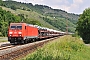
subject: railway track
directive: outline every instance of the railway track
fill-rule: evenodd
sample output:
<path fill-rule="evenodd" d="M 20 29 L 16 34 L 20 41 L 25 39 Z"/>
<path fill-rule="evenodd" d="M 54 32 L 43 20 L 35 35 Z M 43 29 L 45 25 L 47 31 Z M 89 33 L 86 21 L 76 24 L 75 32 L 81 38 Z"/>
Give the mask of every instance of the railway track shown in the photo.
<path fill-rule="evenodd" d="M 85 45 L 90 47 L 90 44 L 85 44 Z"/>
<path fill-rule="evenodd" d="M 9 43 L 4 43 L 6 44 L 1 44 L 0 49 L 1 50 L 2 50 L 14 47 L 14 45 L 12 45 Z"/>
<path fill-rule="evenodd" d="M 11 45 L 10 46 L 0 47 L 0 50 L 2 50 L 14 47 L 16 46 Z"/>
<path fill-rule="evenodd" d="M 23 57 L 30 53 L 34 51 L 39 47 L 42 47 L 44 44 L 57 38 L 56 36 L 55 38 L 53 38 L 49 39 L 36 42 L 23 45 L 18 46 L 11 48 L 9 49 L 11 50 L 7 49 L 8 50 L 5 49 L 7 52 L 3 54 L 1 53 L 0 54 L 0 60 L 15 60 L 21 57 Z M 0 51 L 1 52 L 5 52 L 4 51 L 3 49 L 2 51 Z M 13 51 L 13 49 L 14 49 L 14 50 Z"/>
<path fill-rule="evenodd" d="M 0 44 L 0 48 L 3 47 L 12 45 L 9 43 L 2 43 Z"/>

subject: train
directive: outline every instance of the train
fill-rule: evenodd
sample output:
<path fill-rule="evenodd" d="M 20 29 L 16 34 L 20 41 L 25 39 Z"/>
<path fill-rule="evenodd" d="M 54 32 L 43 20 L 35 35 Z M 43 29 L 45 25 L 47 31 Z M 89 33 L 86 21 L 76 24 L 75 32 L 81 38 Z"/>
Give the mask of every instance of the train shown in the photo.
<path fill-rule="evenodd" d="M 25 23 L 10 23 L 10 25 L 8 29 L 8 41 L 12 44 L 23 44 L 34 41 L 38 41 L 38 40 L 50 38 L 64 35 L 65 34 L 60 31 L 55 30 L 44 27 L 43 27 L 36 25 L 29 24 Z"/>

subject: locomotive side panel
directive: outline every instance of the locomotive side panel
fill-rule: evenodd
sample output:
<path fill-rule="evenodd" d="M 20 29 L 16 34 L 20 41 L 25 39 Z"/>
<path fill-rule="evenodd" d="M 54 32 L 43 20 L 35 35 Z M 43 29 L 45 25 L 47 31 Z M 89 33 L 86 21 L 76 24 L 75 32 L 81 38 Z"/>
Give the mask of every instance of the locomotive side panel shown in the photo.
<path fill-rule="evenodd" d="M 34 38 L 38 38 L 38 29 L 34 27 L 28 26 L 28 24 L 25 28 L 24 39 L 25 41 L 25 39 L 29 39 L 32 38 L 30 39 Z"/>

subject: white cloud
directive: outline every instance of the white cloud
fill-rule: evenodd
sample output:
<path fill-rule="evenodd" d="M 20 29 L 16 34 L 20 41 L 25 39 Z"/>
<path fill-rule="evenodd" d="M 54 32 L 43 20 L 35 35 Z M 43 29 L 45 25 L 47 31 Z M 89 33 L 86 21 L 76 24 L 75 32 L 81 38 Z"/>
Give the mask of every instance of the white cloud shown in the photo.
<path fill-rule="evenodd" d="M 83 3 L 83 0 L 73 0 L 74 5 L 75 4 L 79 4 Z"/>
<path fill-rule="evenodd" d="M 82 4 L 83 4 L 83 0 L 73 0 L 73 3 L 69 6 L 64 5 L 67 7 L 65 7 L 66 9 L 65 10 L 72 13 L 82 13 L 79 11 Z"/>

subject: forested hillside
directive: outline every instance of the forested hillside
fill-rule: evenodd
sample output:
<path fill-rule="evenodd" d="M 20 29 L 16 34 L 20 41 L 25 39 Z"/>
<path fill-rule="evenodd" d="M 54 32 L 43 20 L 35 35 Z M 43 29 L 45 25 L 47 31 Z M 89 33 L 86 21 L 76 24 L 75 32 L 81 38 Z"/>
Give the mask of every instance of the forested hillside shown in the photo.
<path fill-rule="evenodd" d="M 4 36 L 8 35 L 7 34 L 8 27 L 11 22 L 20 22 L 21 20 L 22 19 L 18 16 L 14 15 L 9 11 L 2 10 L 2 8 L 0 8 L 0 33 L 1 31 L 0 35 Z"/>
<path fill-rule="evenodd" d="M 76 23 L 77 23 L 79 15 L 71 13 L 67 13 L 67 12 L 60 9 L 54 9 L 48 6 L 42 5 L 37 5 L 39 4 L 34 5 L 31 3 L 24 3 L 13 1 L 3 1 L 3 4 L 0 4 L 1 5 L 0 8 L 1 6 L 4 12 L 6 9 L 6 12 L 11 12 L 9 13 L 20 18 L 19 20 L 18 18 L 18 22 L 22 21 L 22 20 L 27 23 L 36 24 L 41 26 L 50 28 L 59 30 L 63 31 L 67 31 L 66 30 L 67 25 L 68 27 L 69 32 L 75 32 Z M 6 18 L 8 22 L 9 22 L 8 20 L 7 18 L 12 18 L 10 16 Z M 15 18 L 14 21 L 15 22 L 17 22 L 17 18 Z M 9 21 L 12 22 L 13 22 L 13 18 L 12 21 Z M 3 20 L 5 19 L 0 19 Z M 0 28 L 1 30 L 1 26 Z"/>

